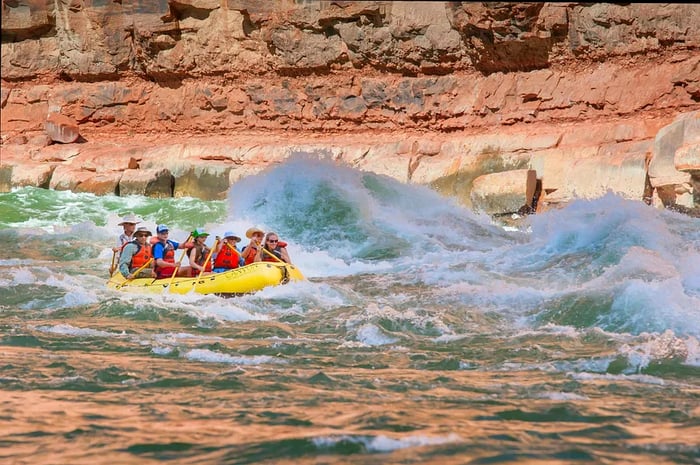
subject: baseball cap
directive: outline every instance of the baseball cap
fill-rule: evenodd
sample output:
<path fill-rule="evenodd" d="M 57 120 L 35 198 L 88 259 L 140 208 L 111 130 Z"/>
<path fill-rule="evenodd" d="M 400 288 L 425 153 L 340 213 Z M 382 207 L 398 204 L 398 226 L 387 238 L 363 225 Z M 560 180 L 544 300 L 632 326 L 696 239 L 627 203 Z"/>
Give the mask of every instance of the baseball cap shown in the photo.
<path fill-rule="evenodd" d="M 162 224 L 157 226 L 156 231 L 158 233 L 168 232 L 169 231 L 169 227 L 168 229 L 167 225 Z"/>

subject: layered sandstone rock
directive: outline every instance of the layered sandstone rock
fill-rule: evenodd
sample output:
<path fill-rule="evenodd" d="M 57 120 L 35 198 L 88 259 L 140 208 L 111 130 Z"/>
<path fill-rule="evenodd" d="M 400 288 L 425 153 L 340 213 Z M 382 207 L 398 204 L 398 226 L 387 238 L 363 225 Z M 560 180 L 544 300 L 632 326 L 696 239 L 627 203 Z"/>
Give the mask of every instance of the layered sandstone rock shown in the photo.
<path fill-rule="evenodd" d="M 671 124 L 661 129 L 655 138 L 652 158 L 649 165 L 649 178 L 652 187 L 656 188 L 657 196 L 664 206 L 694 208 L 697 195 L 694 185 L 697 181 L 693 179 L 693 174 L 700 170 L 700 166 L 683 153 L 692 153 L 690 149 L 700 143 L 700 111 L 681 115 Z M 678 150 L 682 150 L 678 158 Z M 679 161 L 682 165 L 678 166 Z"/>
<path fill-rule="evenodd" d="M 125 0 L 118 2 L 14 0 L 2 3 L 2 83 L 0 95 L 3 151 L 0 163 L 6 187 L 23 166 L 50 175 L 50 187 L 121 192 L 122 173 L 167 169 L 172 177 L 171 194 L 219 198 L 231 183 L 302 150 L 331 155 L 358 168 L 389 175 L 406 182 L 427 184 L 470 205 L 473 180 L 482 175 L 520 169 L 534 169 L 542 190 L 542 205 L 566 202 L 577 197 L 594 197 L 611 190 L 633 199 L 660 199 L 660 204 L 693 207 L 697 202 L 697 142 L 692 142 L 697 126 L 688 125 L 690 135 L 680 140 L 671 126 L 678 115 L 700 111 L 700 6 L 689 4 L 650 4 L 414 2 L 262 2 L 242 0 Z M 72 152 L 45 146 L 43 121 L 50 112 L 75 119 L 85 140 Z M 17 174 L 17 183 L 33 178 Z M 204 141 L 197 134 L 217 136 Z"/>

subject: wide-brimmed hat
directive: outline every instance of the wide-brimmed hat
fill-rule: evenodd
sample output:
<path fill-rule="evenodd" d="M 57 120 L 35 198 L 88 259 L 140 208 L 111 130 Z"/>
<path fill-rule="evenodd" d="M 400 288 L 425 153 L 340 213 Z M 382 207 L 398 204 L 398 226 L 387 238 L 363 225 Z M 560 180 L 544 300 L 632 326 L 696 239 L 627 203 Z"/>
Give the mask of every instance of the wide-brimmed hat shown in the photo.
<path fill-rule="evenodd" d="M 123 217 L 121 222 L 117 224 L 119 225 L 117 226 L 121 226 L 127 223 L 133 224 L 137 224 L 141 222 L 142 221 L 133 214 L 128 214 Z"/>
<path fill-rule="evenodd" d="M 257 227 L 250 227 L 246 232 L 246 237 L 250 239 L 254 234 L 260 232 L 258 233 L 264 234 L 264 231 L 261 229 Z"/>
<path fill-rule="evenodd" d="M 191 234 L 193 238 L 196 238 L 200 237 L 209 236 L 209 233 L 204 230 L 200 228 L 193 230 Z"/>
<path fill-rule="evenodd" d="M 232 238 L 238 241 L 241 241 L 241 238 L 234 233 L 230 231 L 226 231 L 223 236 L 225 238 Z"/>
<path fill-rule="evenodd" d="M 149 236 L 152 236 L 152 234 L 150 230 L 146 227 L 145 226 L 141 226 L 136 229 L 134 233 L 134 237 L 135 237 L 142 233 L 146 233 L 148 237 Z"/>

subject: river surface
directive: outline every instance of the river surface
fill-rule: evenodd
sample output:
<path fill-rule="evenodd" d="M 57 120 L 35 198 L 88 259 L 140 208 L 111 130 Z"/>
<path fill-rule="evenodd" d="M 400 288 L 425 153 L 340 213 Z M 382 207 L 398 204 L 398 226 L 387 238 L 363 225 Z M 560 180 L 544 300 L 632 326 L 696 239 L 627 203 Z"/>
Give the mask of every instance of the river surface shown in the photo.
<path fill-rule="evenodd" d="M 524 219 L 515 227 L 504 227 L 428 190 L 327 162 L 294 159 L 235 184 L 226 201 L 100 196 L 26 188 L 0 195 L 0 397 L 0 464 L 389 464 L 610 463 L 699 464 L 700 455 L 700 220 L 609 195 Z M 122 294 L 105 288 L 120 216 L 134 211 L 150 227 L 166 222 L 173 238 L 183 240 L 194 227 L 205 227 L 213 236 L 232 229 L 242 235 L 252 224 L 278 233 L 307 279 L 241 297 Z"/>

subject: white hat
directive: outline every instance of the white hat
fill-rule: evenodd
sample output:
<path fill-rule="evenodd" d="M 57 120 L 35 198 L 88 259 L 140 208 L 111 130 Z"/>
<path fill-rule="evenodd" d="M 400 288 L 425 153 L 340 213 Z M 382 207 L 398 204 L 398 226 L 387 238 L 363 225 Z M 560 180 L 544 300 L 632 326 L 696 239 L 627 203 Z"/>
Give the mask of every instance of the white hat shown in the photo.
<path fill-rule="evenodd" d="M 141 222 L 142 221 L 133 214 L 128 214 L 126 215 L 125 215 L 120 223 L 118 223 L 118 226 L 122 226 L 126 223 L 137 224 Z"/>
<path fill-rule="evenodd" d="M 238 241 L 242 240 L 241 239 L 241 238 L 231 231 L 226 231 L 223 236 L 225 238 L 232 238 Z"/>

